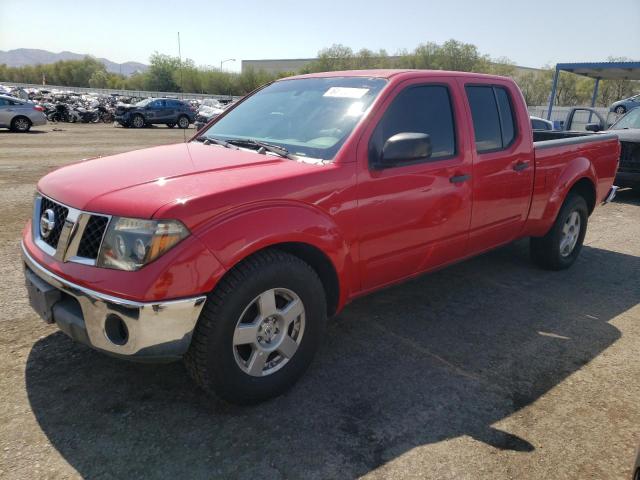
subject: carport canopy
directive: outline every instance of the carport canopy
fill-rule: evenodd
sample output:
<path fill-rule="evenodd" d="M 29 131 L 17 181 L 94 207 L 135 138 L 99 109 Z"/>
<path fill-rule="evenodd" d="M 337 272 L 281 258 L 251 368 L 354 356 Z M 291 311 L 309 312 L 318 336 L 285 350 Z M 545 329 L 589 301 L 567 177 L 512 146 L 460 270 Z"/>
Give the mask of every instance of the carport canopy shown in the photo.
<path fill-rule="evenodd" d="M 585 63 L 559 63 L 556 66 L 549 103 L 547 118 L 550 120 L 560 72 L 564 71 L 594 79 L 595 81 L 591 104 L 591 108 L 595 106 L 600 80 L 604 79 L 609 80 L 640 80 L 640 62 L 589 62 Z"/>

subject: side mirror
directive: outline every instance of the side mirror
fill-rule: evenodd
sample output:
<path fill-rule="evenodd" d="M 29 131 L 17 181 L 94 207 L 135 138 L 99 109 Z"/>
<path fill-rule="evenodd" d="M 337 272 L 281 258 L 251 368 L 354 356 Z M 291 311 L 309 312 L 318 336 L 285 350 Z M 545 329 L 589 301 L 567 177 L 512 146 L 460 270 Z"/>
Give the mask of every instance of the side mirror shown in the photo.
<path fill-rule="evenodd" d="M 424 133 L 404 132 L 392 136 L 385 142 L 380 159 L 377 163 L 376 167 L 382 169 L 400 164 L 429 158 L 432 153 L 432 148 L 430 135 Z"/>
<path fill-rule="evenodd" d="M 586 131 L 597 132 L 598 132 L 604 129 L 603 128 L 601 124 L 597 123 L 590 123 L 585 126 Z"/>

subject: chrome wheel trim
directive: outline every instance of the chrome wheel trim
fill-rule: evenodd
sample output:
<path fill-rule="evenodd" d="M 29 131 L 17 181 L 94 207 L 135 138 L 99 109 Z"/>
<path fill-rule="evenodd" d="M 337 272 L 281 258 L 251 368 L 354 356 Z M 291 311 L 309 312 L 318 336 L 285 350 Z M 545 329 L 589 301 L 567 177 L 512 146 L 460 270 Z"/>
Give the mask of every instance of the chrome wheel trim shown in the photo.
<path fill-rule="evenodd" d="M 19 118 L 17 119 L 16 119 L 14 124 L 16 129 L 20 131 L 25 131 L 29 126 L 29 121 L 24 118 Z"/>
<path fill-rule="evenodd" d="M 239 368 L 246 374 L 257 377 L 262 377 L 270 375 L 276 372 L 286 365 L 293 357 L 297 351 L 303 337 L 305 325 L 305 309 L 301 299 L 295 292 L 284 288 L 276 288 L 265 291 L 253 299 L 242 312 L 235 326 L 232 344 L 234 358 Z"/>
<path fill-rule="evenodd" d="M 568 257 L 574 250 L 580 235 L 581 227 L 581 219 L 580 215 L 577 211 L 573 211 L 567 218 L 562 228 L 562 234 L 559 249 L 562 257 Z"/>

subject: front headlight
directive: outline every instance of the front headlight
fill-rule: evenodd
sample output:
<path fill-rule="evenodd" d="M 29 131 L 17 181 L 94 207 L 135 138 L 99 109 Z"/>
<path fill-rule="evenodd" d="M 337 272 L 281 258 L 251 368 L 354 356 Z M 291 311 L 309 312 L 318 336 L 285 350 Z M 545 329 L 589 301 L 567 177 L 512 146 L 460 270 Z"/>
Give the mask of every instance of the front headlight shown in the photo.
<path fill-rule="evenodd" d="M 148 263 L 156 259 L 189 235 L 188 229 L 180 222 L 176 220 L 149 220 L 118 217 L 113 217 L 103 240 L 96 266 L 130 271 L 137 270 Z"/>

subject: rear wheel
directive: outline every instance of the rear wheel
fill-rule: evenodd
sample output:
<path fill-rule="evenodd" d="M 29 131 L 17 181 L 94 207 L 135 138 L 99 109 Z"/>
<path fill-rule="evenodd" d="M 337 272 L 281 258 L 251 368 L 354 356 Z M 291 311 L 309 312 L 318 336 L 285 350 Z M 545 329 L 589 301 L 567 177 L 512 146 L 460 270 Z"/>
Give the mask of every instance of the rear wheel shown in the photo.
<path fill-rule="evenodd" d="M 22 116 L 18 116 L 13 119 L 11 123 L 11 130 L 22 133 L 28 132 L 32 126 L 32 122 L 26 117 Z"/>
<path fill-rule="evenodd" d="M 322 283 L 314 270 L 299 258 L 277 250 L 267 250 L 250 257 L 229 272 L 209 296 L 195 330 L 190 348 L 184 360 L 192 377 L 205 391 L 216 395 L 231 403 L 244 404 L 256 403 L 279 395 L 291 387 L 307 369 L 320 343 L 326 320 L 326 302 Z"/>
<path fill-rule="evenodd" d="M 131 125 L 135 128 L 141 128 L 145 126 L 145 122 L 143 117 L 139 114 L 135 114 L 131 121 Z"/>
<path fill-rule="evenodd" d="M 177 123 L 179 128 L 183 129 L 187 129 L 189 126 L 189 122 L 190 124 L 188 117 L 184 116 L 180 116 Z"/>
<path fill-rule="evenodd" d="M 532 260 L 543 268 L 554 270 L 561 270 L 570 267 L 576 260 L 581 250 L 586 232 L 589 214 L 587 204 L 583 197 L 574 193 L 570 193 L 563 205 L 550 231 L 544 237 L 532 237 L 530 243 Z"/>

